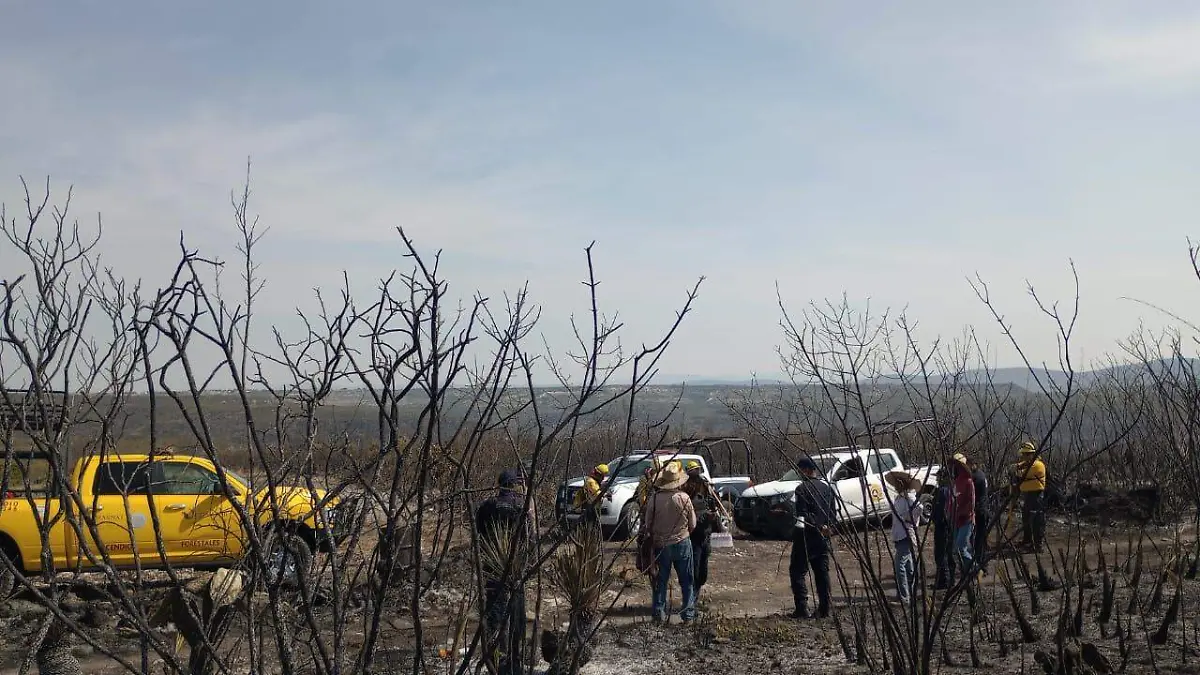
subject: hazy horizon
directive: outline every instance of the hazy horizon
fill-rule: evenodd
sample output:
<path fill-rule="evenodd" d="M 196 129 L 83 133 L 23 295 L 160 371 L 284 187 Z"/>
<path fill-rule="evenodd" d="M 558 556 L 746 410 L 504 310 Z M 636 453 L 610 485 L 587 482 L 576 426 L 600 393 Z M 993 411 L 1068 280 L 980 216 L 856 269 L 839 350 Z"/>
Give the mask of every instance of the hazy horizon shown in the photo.
<path fill-rule="evenodd" d="M 230 196 L 253 160 L 252 211 L 269 230 L 258 251 L 265 279 L 258 323 L 298 331 L 294 308 L 314 309 L 313 287 L 335 290 L 345 269 L 357 295 L 405 260 L 394 228 L 402 225 L 424 251 L 443 250 L 443 269 L 456 299 L 478 291 L 498 301 L 528 281 L 532 300 L 544 307 L 540 334 L 560 353 L 574 346 L 569 317 L 587 312 L 582 249 L 594 240 L 602 308 L 626 322 L 622 342 L 631 348 L 660 336 L 698 276 L 707 276 L 695 308 L 661 364 L 661 371 L 732 380 L 779 377 L 779 294 L 791 312 L 827 298 L 910 314 L 923 341 L 958 336 L 970 325 L 989 346 L 988 361 L 1007 367 L 1021 364 L 966 280 L 980 274 L 1032 361 L 1057 364 L 1055 328 L 1028 298 L 1026 281 L 1051 301 L 1072 302 L 1071 259 L 1077 265 L 1082 296 L 1073 358 L 1086 365 L 1118 351 L 1117 341 L 1144 325 L 1154 330 L 1181 323 L 1146 302 L 1186 317 L 1200 289 L 1187 255 L 1197 207 L 1195 157 L 1200 154 L 1200 9 L 1181 2 L 1134 8 L 1108 2 L 1014 3 L 996 7 L 932 1 L 886 8 L 873 3 L 520 3 L 506 7 L 370 1 L 345 6 L 306 2 L 212 3 L 184 7 L 140 0 L 126 3 L 9 3 L 0 33 L 0 83 L 12 104 L 0 111 L 0 197 L 12 217 L 24 212 L 18 175 L 38 189 L 48 174 L 59 198 L 74 185 L 73 208 L 85 226 L 103 213 L 105 264 L 157 288 L 177 255 L 180 231 L 207 256 L 235 258 Z M 0 266 L 13 270 L 11 252 L 0 249 Z"/>

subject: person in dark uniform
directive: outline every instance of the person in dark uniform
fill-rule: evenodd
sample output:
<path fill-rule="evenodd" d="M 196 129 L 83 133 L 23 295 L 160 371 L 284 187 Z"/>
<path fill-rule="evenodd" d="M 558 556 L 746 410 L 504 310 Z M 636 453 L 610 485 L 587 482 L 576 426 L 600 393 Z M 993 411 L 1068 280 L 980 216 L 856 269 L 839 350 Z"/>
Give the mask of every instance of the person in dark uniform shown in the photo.
<path fill-rule="evenodd" d="M 936 571 L 935 590 L 945 590 L 954 586 L 955 566 L 953 558 L 953 527 L 948 512 L 948 506 L 951 495 L 949 468 L 943 467 L 937 471 L 937 485 L 932 504 L 932 516 L 934 535 L 934 555 Z"/>
<path fill-rule="evenodd" d="M 975 525 L 973 545 L 975 560 L 981 572 L 986 575 L 988 568 L 987 551 L 987 541 L 989 533 L 990 517 L 988 510 L 989 483 L 986 474 L 976 462 L 968 461 L 975 487 Z"/>
<path fill-rule="evenodd" d="M 523 653 L 526 625 L 525 589 L 520 577 L 523 571 L 519 566 L 522 556 L 518 553 L 527 543 L 530 530 L 530 515 L 525 509 L 525 480 L 521 469 L 509 469 L 500 474 L 498 493 L 483 502 L 476 511 L 475 522 L 477 537 L 501 541 L 497 533 L 502 529 L 507 530 L 517 540 L 518 554 L 515 558 L 514 569 L 498 578 L 490 576 L 484 579 L 485 595 L 484 618 L 489 634 L 495 637 L 500 655 L 498 666 L 500 675 L 519 675 L 523 668 Z"/>
<path fill-rule="evenodd" d="M 703 475 L 701 465 L 694 460 L 686 463 L 688 481 L 684 485 L 683 490 L 693 501 L 693 506 L 697 516 L 697 525 L 690 535 L 693 549 L 693 583 L 695 590 L 695 598 L 699 598 L 701 589 L 706 582 L 711 554 L 711 536 L 719 522 L 717 498 L 709 482 Z"/>
<path fill-rule="evenodd" d="M 795 493 L 795 509 L 796 517 L 793 533 L 789 572 L 795 607 L 792 618 L 826 618 L 831 610 L 831 587 L 829 565 L 831 546 L 829 539 L 833 526 L 836 522 L 837 498 L 833 489 L 824 477 L 818 475 L 816 463 L 806 457 L 798 461 L 798 468 L 803 478 Z M 807 577 L 811 569 L 813 575 L 818 599 L 818 604 L 815 615 L 809 615 L 807 604 Z"/>

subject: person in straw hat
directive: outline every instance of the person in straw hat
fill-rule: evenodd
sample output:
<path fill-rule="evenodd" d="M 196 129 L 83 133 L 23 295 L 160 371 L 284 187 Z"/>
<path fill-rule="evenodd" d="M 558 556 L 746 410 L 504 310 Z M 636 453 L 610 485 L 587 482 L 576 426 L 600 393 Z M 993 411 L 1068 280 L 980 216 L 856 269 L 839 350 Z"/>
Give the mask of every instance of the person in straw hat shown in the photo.
<path fill-rule="evenodd" d="M 697 518 L 691 498 L 681 489 L 689 478 L 678 460 L 665 465 L 656 477 L 643 522 L 643 529 L 651 538 L 659 573 L 653 582 L 652 603 L 653 618 L 657 622 L 665 622 L 669 612 L 667 605 L 668 588 L 672 566 L 676 573 L 682 594 L 680 616 L 686 624 L 696 619 L 693 573 L 693 553 L 690 533 L 696 528 Z"/>
<path fill-rule="evenodd" d="M 911 602 L 912 591 L 917 581 L 917 567 L 915 561 L 917 553 L 917 531 L 921 518 L 921 507 L 917 497 L 917 492 L 921 487 L 921 482 L 909 473 L 902 471 L 892 471 L 885 475 L 885 479 L 895 492 L 892 502 L 891 538 L 895 549 L 894 559 L 897 590 L 900 602 L 906 605 Z"/>

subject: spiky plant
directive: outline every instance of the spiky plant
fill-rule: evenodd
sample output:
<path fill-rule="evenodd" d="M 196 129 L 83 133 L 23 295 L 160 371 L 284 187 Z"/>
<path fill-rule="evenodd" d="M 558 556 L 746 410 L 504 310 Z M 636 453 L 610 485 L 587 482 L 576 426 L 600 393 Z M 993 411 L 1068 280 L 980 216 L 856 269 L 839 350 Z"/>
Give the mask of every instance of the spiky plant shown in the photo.
<path fill-rule="evenodd" d="M 523 571 L 526 562 L 524 547 L 518 545 L 516 528 L 506 523 L 498 523 L 486 529 L 479 543 L 480 566 L 485 577 L 493 579 L 511 578 Z"/>
<path fill-rule="evenodd" d="M 566 543 L 563 550 L 548 564 L 547 577 L 550 586 L 567 599 L 569 610 L 569 624 L 567 636 L 555 636 L 555 648 L 552 656 L 551 673 L 577 673 L 579 668 L 590 659 L 591 652 L 590 643 L 598 626 L 603 597 L 617 579 L 604 559 L 601 533 L 598 524 L 590 523 L 580 527 Z"/>
<path fill-rule="evenodd" d="M 562 552 L 553 558 L 548 571 L 548 579 L 553 588 L 566 597 L 573 617 L 593 616 L 597 614 L 604 594 L 612 586 L 616 579 L 604 557 L 601 537 L 598 525 L 590 523 L 582 526 L 569 541 Z"/>

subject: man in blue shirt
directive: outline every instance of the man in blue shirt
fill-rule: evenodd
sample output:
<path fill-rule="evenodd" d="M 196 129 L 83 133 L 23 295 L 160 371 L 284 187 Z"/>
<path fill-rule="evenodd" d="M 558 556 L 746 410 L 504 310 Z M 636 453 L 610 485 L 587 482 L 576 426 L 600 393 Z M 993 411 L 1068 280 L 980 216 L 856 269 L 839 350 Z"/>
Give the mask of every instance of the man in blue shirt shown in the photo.
<path fill-rule="evenodd" d="M 793 533 L 789 572 L 795 607 L 792 618 L 825 618 L 830 614 L 831 588 L 829 569 L 829 559 L 831 548 L 829 537 L 836 522 L 837 497 L 832 487 L 823 477 L 818 475 L 817 464 L 805 456 L 797 464 L 803 480 L 795 491 L 795 510 L 796 518 Z M 818 605 L 815 615 L 810 615 L 807 606 L 807 575 L 812 570 L 818 598 Z"/>

